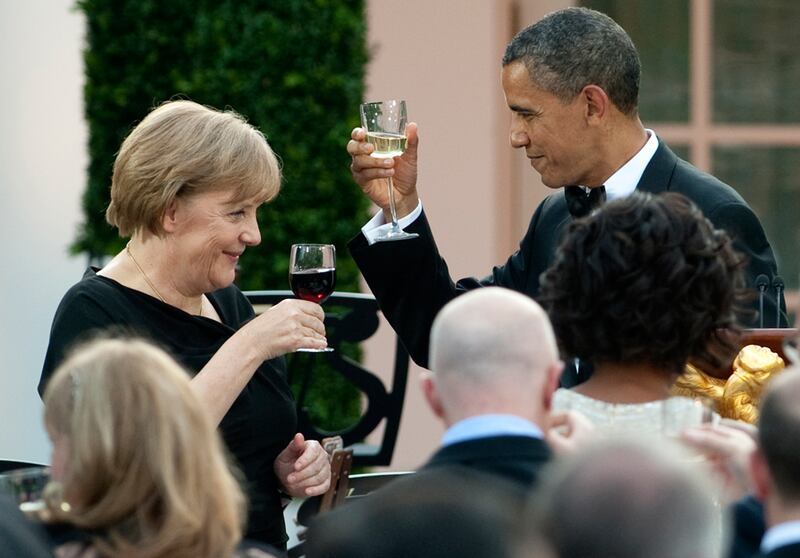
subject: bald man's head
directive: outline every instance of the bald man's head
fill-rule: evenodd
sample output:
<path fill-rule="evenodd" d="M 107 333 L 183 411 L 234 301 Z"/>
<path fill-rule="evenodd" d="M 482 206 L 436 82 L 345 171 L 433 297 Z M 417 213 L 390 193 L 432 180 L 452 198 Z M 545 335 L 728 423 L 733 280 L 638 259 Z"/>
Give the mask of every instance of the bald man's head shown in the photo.
<path fill-rule="evenodd" d="M 470 408 L 476 412 L 503 412 L 500 406 L 507 405 L 506 411 L 511 411 L 517 405 L 530 407 L 548 388 L 553 371 L 560 366 L 555 338 L 546 314 L 539 305 L 527 296 L 502 288 L 493 287 L 474 290 L 458 297 L 445 306 L 434 322 L 431 334 L 430 364 L 439 394 L 446 410 L 453 412 Z M 493 401 L 498 408 L 492 409 Z"/>

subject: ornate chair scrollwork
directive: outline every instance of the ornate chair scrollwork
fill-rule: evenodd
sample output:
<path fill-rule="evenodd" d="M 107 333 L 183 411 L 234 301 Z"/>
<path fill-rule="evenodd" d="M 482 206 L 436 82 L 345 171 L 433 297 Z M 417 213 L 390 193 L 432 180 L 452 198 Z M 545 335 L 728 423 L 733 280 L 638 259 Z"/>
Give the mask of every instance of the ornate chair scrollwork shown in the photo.
<path fill-rule="evenodd" d="M 300 431 L 308 438 L 320 440 L 332 436 L 341 436 L 345 446 L 353 449 L 353 466 L 390 466 L 397 436 L 404 400 L 410 356 L 397 338 L 393 363 L 393 378 L 390 392 L 385 388 L 381 379 L 341 351 L 342 342 L 359 343 L 371 337 L 379 327 L 378 306 L 373 296 L 369 294 L 334 292 L 323 305 L 328 343 L 336 351 L 328 353 L 303 353 L 301 359 L 296 355 L 290 360 L 289 369 L 290 376 L 299 374 L 301 388 L 296 400 Z M 313 423 L 306 409 L 305 399 L 309 383 L 312 381 L 314 364 L 323 361 L 331 368 L 343 376 L 364 394 L 365 409 L 356 423 L 340 431 L 323 430 Z M 245 291 L 245 295 L 259 313 L 259 307 L 273 305 L 286 298 L 294 298 L 292 291 Z M 385 425 L 382 442 L 377 445 L 364 444 L 364 440 L 385 420 Z"/>

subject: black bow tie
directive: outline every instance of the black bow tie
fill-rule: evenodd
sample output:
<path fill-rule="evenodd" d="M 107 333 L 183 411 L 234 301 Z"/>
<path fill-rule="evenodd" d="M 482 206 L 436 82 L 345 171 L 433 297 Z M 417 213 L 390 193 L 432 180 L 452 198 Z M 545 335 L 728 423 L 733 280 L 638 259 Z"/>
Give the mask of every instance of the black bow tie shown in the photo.
<path fill-rule="evenodd" d="M 581 186 L 567 186 L 563 189 L 569 213 L 576 218 L 582 217 L 587 215 L 593 210 L 604 202 L 606 198 L 605 187 L 603 186 L 592 188 L 587 192 Z"/>

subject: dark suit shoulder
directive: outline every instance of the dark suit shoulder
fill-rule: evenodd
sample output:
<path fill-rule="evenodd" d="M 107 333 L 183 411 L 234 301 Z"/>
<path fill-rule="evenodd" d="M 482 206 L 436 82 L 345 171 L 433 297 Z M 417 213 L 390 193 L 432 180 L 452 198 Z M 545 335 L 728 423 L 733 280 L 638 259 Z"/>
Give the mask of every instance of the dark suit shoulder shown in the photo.
<path fill-rule="evenodd" d="M 543 440 L 527 436 L 506 435 L 480 438 L 459 442 L 440 448 L 425 465 L 421 470 L 430 470 L 442 468 L 465 467 L 500 477 L 527 488 L 535 484 L 539 471 L 551 458 L 551 451 Z"/>
<path fill-rule="evenodd" d="M 732 187 L 713 176 L 698 169 L 682 159 L 678 158 L 670 190 L 683 194 L 694 201 L 705 213 L 713 212 L 719 206 L 734 204 L 748 206 L 742 196 Z"/>
<path fill-rule="evenodd" d="M 769 553 L 757 555 L 764 558 L 800 558 L 800 542 L 780 547 L 774 549 Z"/>
<path fill-rule="evenodd" d="M 750 558 L 758 553 L 758 549 L 765 530 L 763 506 L 754 496 L 746 496 L 733 504 L 730 509 L 733 520 L 733 541 L 728 558 Z"/>
<path fill-rule="evenodd" d="M 660 140 L 658 149 L 644 171 L 638 186 L 638 190 L 654 193 L 659 193 L 667 191 L 683 194 L 691 200 L 709 217 L 718 207 L 734 205 L 749 209 L 747 203 L 737 191 L 717 178 L 697 168 L 676 156 L 663 141 Z"/>
<path fill-rule="evenodd" d="M 498 455 L 510 455 L 521 454 L 532 455 L 541 453 L 549 456 L 550 451 L 543 439 L 520 435 L 499 435 L 482 437 L 454 443 L 439 449 L 434 456 L 442 455 L 459 457 L 484 456 L 494 457 Z"/>
<path fill-rule="evenodd" d="M 567 207 L 563 189 L 559 189 L 549 195 L 541 202 L 533 216 L 532 221 L 539 221 L 543 224 L 551 225 L 559 223 L 565 219 L 569 218 L 569 213 Z"/>

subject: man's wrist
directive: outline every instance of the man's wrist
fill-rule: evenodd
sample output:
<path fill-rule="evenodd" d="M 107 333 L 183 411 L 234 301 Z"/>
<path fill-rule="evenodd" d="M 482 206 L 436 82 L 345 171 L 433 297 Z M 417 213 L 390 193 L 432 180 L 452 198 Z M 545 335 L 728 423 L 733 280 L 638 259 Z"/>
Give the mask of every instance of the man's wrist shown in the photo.
<path fill-rule="evenodd" d="M 397 202 L 395 206 L 396 214 L 398 220 L 403 218 L 415 211 L 419 204 L 419 198 L 413 198 L 413 203 L 409 197 L 408 199 Z M 385 222 L 391 222 L 391 211 L 389 207 L 383 209 Z"/>
<path fill-rule="evenodd" d="M 372 219 L 363 226 L 361 230 L 370 245 L 374 243 L 379 230 L 386 227 L 390 227 L 390 217 L 385 219 L 383 209 L 376 212 Z M 417 200 L 417 204 L 410 213 L 398 219 L 400 228 L 404 228 L 414 222 L 422 214 L 422 205 L 421 200 Z"/>

